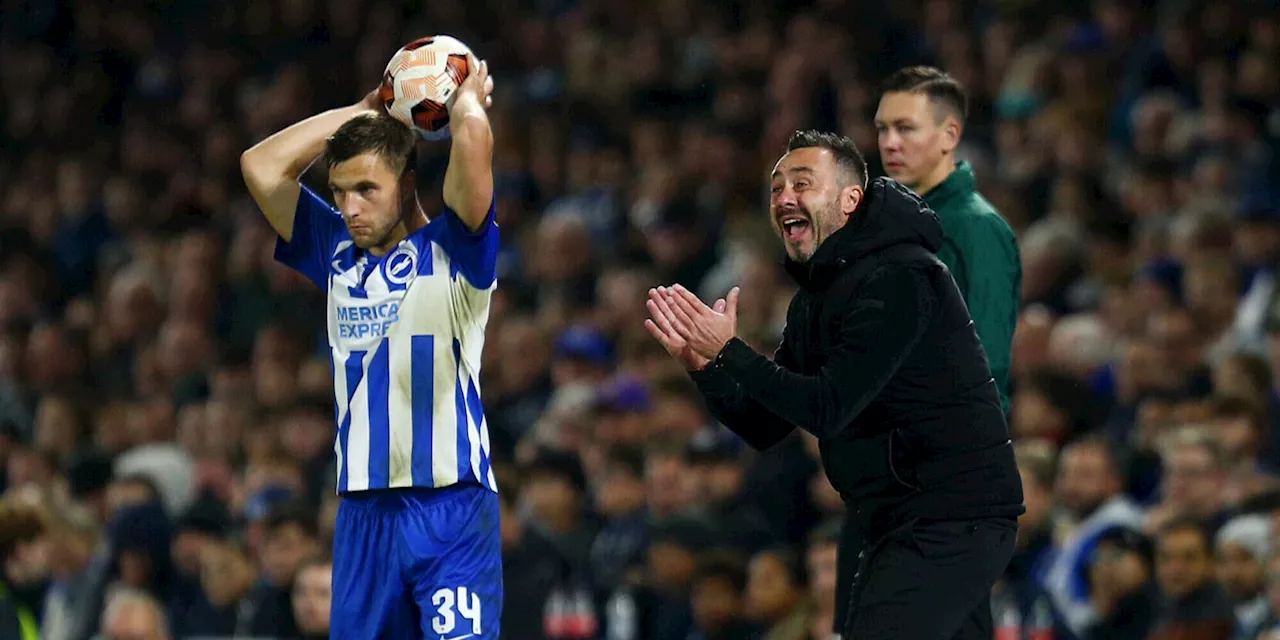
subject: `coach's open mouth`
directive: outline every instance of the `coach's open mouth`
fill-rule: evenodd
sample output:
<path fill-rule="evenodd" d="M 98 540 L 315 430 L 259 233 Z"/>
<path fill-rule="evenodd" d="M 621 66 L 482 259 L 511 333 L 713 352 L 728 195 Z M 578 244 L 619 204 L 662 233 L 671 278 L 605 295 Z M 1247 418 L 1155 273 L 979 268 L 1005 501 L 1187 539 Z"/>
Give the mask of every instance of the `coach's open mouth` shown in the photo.
<path fill-rule="evenodd" d="M 810 230 L 810 224 L 807 218 L 798 214 L 790 214 L 782 216 L 780 223 L 782 230 L 782 234 L 785 240 L 790 241 L 794 241 L 803 237 Z"/>

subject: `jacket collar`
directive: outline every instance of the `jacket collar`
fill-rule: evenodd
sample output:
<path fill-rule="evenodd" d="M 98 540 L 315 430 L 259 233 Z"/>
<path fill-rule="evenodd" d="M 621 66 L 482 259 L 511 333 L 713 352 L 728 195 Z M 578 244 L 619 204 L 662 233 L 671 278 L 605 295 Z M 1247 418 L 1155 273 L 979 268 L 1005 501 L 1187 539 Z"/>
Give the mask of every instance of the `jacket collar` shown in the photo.
<path fill-rule="evenodd" d="M 972 167 L 968 161 L 961 161 L 956 163 L 954 171 L 942 182 L 925 194 L 923 198 L 930 207 L 941 216 L 950 203 L 976 192 L 977 188 L 975 176 Z"/>

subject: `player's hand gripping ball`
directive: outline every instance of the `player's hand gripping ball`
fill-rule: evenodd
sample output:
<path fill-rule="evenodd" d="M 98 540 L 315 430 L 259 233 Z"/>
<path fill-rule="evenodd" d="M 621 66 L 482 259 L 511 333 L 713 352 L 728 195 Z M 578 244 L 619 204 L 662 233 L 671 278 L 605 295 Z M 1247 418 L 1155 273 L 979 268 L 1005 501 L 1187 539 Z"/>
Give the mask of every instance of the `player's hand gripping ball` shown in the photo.
<path fill-rule="evenodd" d="M 389 114 L 417 131 L 426 140 L 443 140 L 449 137 L 449 115 L 453 100 L 459 87 L 470 73 L 468 61 L 469 47 L 455 38 L 443 34 L 421 38 L 409 43 L 396 52 L 387 65 L 379 92 L 379 96 Z"/>

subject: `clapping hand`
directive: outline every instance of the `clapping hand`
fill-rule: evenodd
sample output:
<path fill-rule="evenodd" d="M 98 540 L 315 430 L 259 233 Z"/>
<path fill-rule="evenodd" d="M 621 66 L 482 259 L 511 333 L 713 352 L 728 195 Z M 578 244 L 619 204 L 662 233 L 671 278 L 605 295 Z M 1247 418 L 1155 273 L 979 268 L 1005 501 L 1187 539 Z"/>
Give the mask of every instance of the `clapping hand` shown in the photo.
<path fill-rule="evenodd" d="M 712 360 L 736 334 L 736 317 L 739 289 L 735 286 L 724 299 L 717 300 L 712 306 L 708 306 L 684 287 L 678 284 L 673 287 L 660 287 L 650 290 L 646 305 L 652 317 L 645 321 L 646 328 L 670 354 L 690 370 L 701 370 Z"/>

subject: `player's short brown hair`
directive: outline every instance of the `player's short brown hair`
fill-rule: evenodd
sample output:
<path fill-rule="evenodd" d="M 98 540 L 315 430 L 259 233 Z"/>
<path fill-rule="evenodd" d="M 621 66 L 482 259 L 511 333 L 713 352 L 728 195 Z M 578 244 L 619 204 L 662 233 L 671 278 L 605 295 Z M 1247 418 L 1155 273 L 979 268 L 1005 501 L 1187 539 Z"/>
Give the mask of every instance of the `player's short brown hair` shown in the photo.
<path fill-rule="evenodd" d="M 887 78 L 881 85 L 881 94 L 896 93 L 919 93 L 927 96 L 934 107 L 942 107 L 945 112 L 936 112 L 939 122 L 947 112 L 954 116 L 962 123 L 968 118 L 968 98 L 966 90 L 960 82 L 946 72 L 934 67 L 921 65 L 908 67 L 899 70 Z"/>
<path fill-rule="evenodd" d="M 372 112 L 355 116 L 342 125 L 326 142 L 323 159 L 329 168 L 363 154 L 372 153 L 384 159 L 392 167 L 403 171 L 413 169 L 416 163 L 416 138 L 412 129 L 388 115 Z"/>

